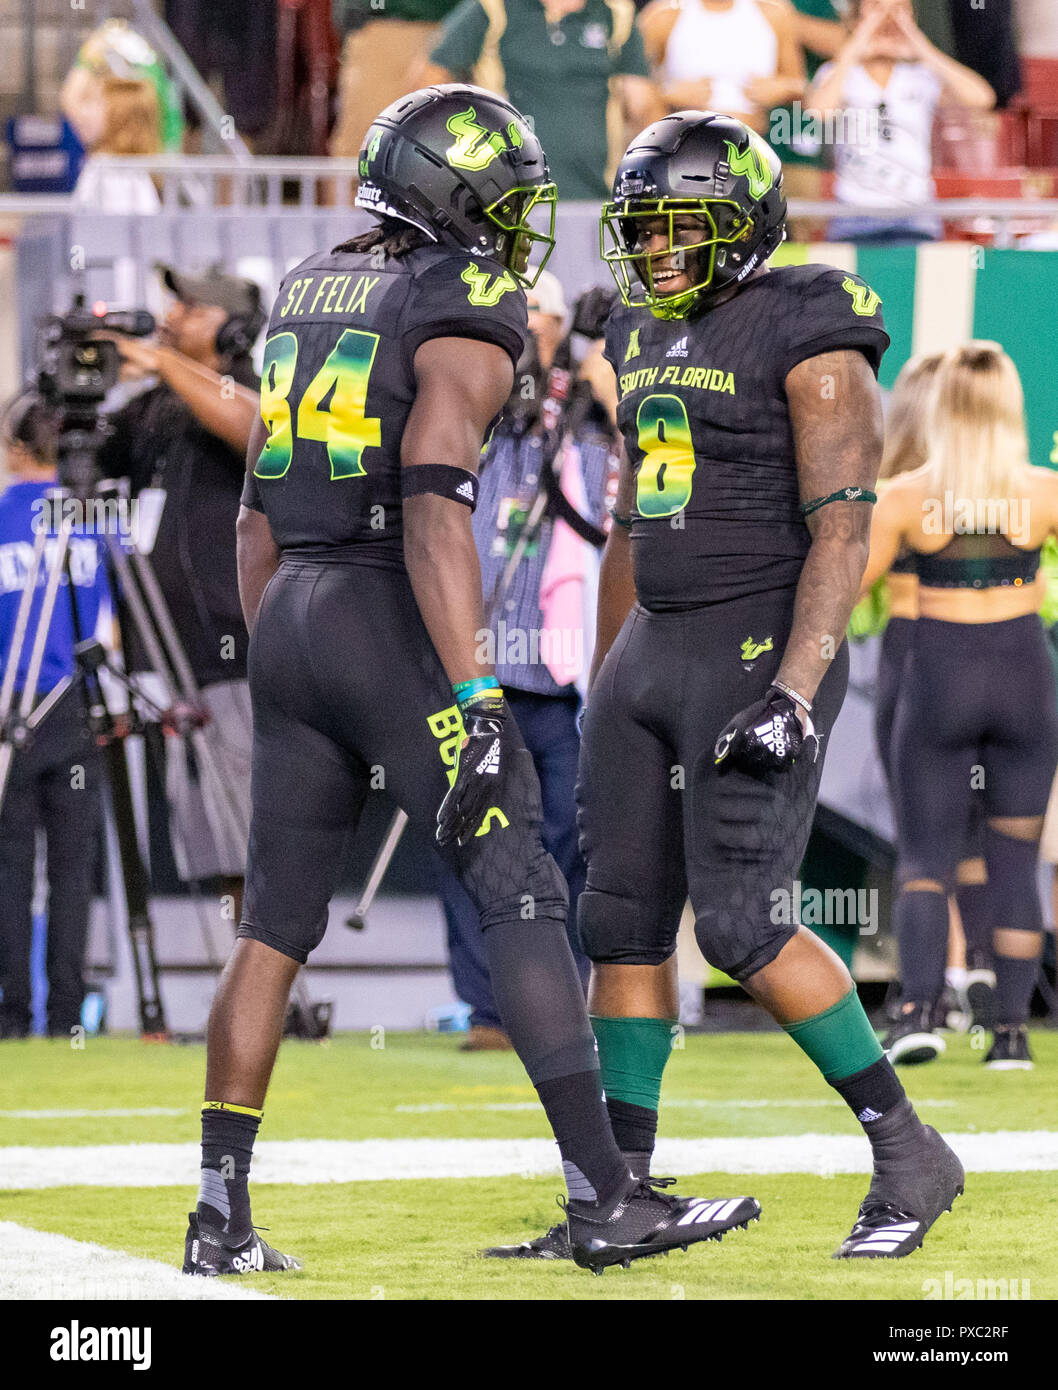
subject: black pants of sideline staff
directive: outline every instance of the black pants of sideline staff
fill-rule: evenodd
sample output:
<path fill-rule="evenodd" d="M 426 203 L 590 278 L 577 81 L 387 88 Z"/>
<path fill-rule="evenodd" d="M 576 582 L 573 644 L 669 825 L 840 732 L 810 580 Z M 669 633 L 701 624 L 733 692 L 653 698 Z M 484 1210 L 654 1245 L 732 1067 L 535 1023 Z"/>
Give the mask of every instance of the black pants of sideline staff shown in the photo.
<path fill-rule="evenodd" d="M 14 754 L 0 817 L 0 1039 L 26 1036 L 31 1023 L 31 979 L 32 907 L 37 829 L 43 830 L 46 844 L 48 884 L 46 970 L 48 980 L 47 1027 L 50 1035 L 66 1035 L 79 1021 L 84 992 L 83 969 L 100 822 L 99 805 L 100 759 L 85 725 L 83 702 L 77 690 L 71 690 L 44 719 L 30 745 Z"/>

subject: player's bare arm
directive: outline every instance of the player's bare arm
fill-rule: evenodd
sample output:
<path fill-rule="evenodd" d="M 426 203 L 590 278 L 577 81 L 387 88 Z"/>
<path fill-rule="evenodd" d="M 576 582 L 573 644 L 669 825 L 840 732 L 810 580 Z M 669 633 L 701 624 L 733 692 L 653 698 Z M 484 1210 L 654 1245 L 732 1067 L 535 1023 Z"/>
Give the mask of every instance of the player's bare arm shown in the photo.
<path fill-rule="evenodd" d="M 484 621 L 480 568 L 471 525 L 471 507 L 431 491 L 404 499 L 405 560 L 419 609 L 449 679 L 455 683 L 493 674 L 493 668 L 480 662 L 477 652 Z M 508 398 L 514 377 L 509 354 L 494 344 L 463 339 L 439 338 L 423 343 L 414 358 L 418 394 L 402 438 L 402 464 L 405 469 L 441 465 L 476 475 L 481 447 L 488 426 Z"/>
<path fill-rule="evenodd" d="M 275 541 L 266 514 L 241 505 L 236 525 L 238 582 L 241 606 L 247 630 L 252 633 L 265 587 L 279 566 L 280 551 Z M 247 468 L 252 472 L 265 441 L 267 429 L 259 416 L 253 426 L 247 451 Z"/>
<path fill-rule="evenodd" d="M 801 502 L 806 505 L 844 489 L 873 490 L 880 463 L 883 438 L 882 410 L 875 378 L 866 357 L 858 350 L 841 350 L 809 358 L 797 365 L 785 379 L 794 439 Z M 806 521 L 813 540 L 797 588 L 793 627 L 778 674 L 778 679 L 810 702 L 842 640 L 858 594 L 869 551 L 872 506 L 862 500 L 834 500 L 811 512 Z"/>
<path fill-rule="evenodd" d="M 622 455 L 616 502 L 614 508 L 614 520 L 603 551 L 600 571 L 595 648 L 589 676 L 589 691 L 609 650 L 617 636 L 635 600 L 635 593 L 630 534 L 631 519 L 635 501 L 635 484 L 631 468 L 626 455 Z"/>

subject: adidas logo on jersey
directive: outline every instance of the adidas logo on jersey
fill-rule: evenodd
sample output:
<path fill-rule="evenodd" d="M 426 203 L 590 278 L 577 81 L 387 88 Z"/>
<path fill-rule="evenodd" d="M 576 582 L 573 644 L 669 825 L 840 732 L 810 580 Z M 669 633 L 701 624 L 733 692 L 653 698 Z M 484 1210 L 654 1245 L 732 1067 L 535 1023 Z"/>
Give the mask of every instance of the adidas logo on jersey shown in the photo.
<path fill-rule="evenodd" d="M 487 753 L 475 768 L 476 773 L 480 775 L 487 774 L 498 775 L 500 762 L 500 742 L 498 738 L 493 740 Z"/>
<path fill-rule="evenodd" d="M 666 354 L 666 358 L 687 358 L 689 354 L 687 345 L 688 339 L 686 335 L 670 347 Z"/>

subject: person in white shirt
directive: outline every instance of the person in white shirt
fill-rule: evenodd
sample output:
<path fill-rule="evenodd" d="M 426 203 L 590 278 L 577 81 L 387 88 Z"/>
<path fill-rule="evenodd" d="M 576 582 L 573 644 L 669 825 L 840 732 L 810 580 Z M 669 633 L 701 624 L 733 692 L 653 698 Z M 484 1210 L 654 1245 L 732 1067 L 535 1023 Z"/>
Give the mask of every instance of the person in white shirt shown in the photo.
<path fill-rule="evenodd" d="M 76 206 L 114 214 L 149 214 L 157 212 L 162 205 L 152 177 L 144 170 L 115 170 L 97 156 L 126 156 L 156 154 L 162 149 L 158 100 L 154 86 L 145 80 L 111 78 L 103 80 L 101 91 L 100 137 L 90 148 L 74 193 Z"/>
<path fill-rule="evenodd" d="M 638 19 L 647 55 L 668 109 L 708 109 L 732 116 L 764 134 L 770 109 L 804 96 L 806 82 L 803 52 L 797 37 L 795 14 L 786 0 L 652 0 Z"/>
<path fill-rule="evenodd" d="M 851 216 L 833 220 L 827 232 L 830 240 L 885 241 L 919 241 L 939 238 L 942 229 L 938 219 L 916 215 L 914 210 L 935 197 L 930 140 L 935 112 L 940 105 L 957 105 L 983 110 L 992 109 L 996 96 L 985 79 L 939 51 L 916 25 L 910 0 L 852 0 L 848 21 L 854 25 L 850 37 L 834 61 L 821 67 L 808 94 L 807 107 L 825 117 L 842 117 L 834 122 L 835 197 L 839 202 L 862 207 L 907 206 L 909 215 L 890 221 Z"/>

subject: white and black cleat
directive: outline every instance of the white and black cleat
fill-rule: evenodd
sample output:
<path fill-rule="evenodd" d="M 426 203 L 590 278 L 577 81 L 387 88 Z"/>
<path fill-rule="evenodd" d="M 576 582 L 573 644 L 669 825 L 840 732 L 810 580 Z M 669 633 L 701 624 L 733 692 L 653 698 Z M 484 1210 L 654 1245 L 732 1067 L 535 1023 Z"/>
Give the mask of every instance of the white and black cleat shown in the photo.
<path fill-rule="evenodd" d="M 189 1213 L 189 1226 L 185 1241 L 185 1256 L 182 1270 L 184 1274 L 212 1277 L 223 1275 L 300 1270 L 302 1266 L 298 1260 L 274 1249 L 254 1229 L 244 1241 L 232 1244 L 225 1234 L 201 1222 L 197 1213 Z"/>
<path fill-rule="evenodd" d="M 982 968 L 968 970 L 961 992 L 965 999 L 965 1009 L 971 1016 L 973 1026 L 991 1029 L 994 1023 L 996 982 L 993 970 Z"/>
<path fill-rule="evenodd" d="M 562 1221 L 551 1228 L 544 1235 L 517 1245 L 493 1247 L 480 1252 L 485 1258 L 552 1260 L 572 1261 L 573 1257 L 569 1239 L 568 1221 Z"/>
<path fill-rule="evenodd" d="M 570 1243 L 575 1264 L 598 1274 L 611 1265 L 629 1266 L 633 1260 L 654 1256 L 706 1241 L 720 1240 L 728 1230 L 745 1228 L 762 1214 L 759 1202 L 749 1197 L 702 1199 L 668 1195 L 657 1189 L 671 1185 L 675 1179 L 636 1179 L 608 1214 L 601 1217 L 581 1203 L 567 1203 Z"/>
<path fill-rule="evenodd" d="M 1034 1064 L 1028 1041 L 1027 1031 L 1020 1027 L 1007 1027 L 997 1026 L 994 1033 L 993 1042 L 984 1062 L 987 1069 L 995 1071 L 1032 1070 Z"/>
<path fill-rule="evenodd" d="M 901 1259 L 921 1247 L 927 1233 L 942 1213 L 951 1211 L 954 1202 L 964 1191 L 965 1174 L 960 1159 L 931 1126 L 922 1126 L 921 1161 L 903 1173 L 875 1173 L 870 1189 L 860 1208 L 853 1230 L 832 1257 L 837 1259 L 878 1258 Z"/>
<path fill-rule="evenodd" d="M 888 1203 L 873 1203 L 868 1199 L 862 1205 L 852 1231 L 833 1258 L 901 1258 L 922 1246 L 926 1228 L 923 1222 Z"/>
<path fill-rule="evenodd" d="M 932 1007 L 928 1004 L 916 1004 L 904 1011 L 889 1029 L 882 1044 L 884 1051 L 893 1065 L 921 1064 L 935 1059 L 946 1051 L 946 1042 L 933 1028 Z"/>

